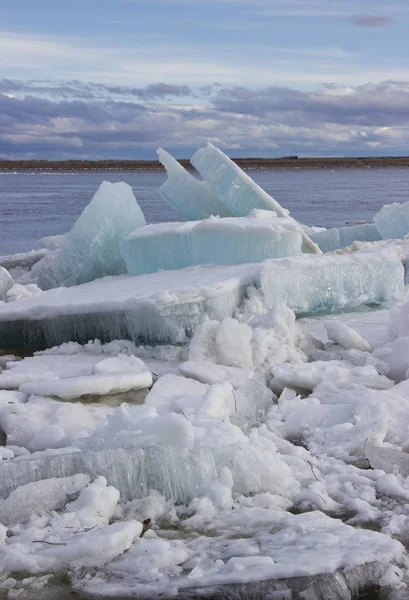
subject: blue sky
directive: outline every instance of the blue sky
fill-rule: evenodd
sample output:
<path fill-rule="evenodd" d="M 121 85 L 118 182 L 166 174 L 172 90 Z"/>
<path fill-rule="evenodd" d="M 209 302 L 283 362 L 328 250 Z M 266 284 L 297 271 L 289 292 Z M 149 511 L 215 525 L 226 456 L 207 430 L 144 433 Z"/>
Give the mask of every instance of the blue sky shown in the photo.
<path fill-rule="evenodd" d="M 392 155 L 409 154 L 409 4 L 402 1 L 354 0 L 149 0 L 16 0 L 0 3 L 0 156 L 6 158 L 152 158 L 160 144 L 179 157 L 186 157 L 207 138 L 235 156 L 278 156 L 295 153 L 301 156 Z"/>

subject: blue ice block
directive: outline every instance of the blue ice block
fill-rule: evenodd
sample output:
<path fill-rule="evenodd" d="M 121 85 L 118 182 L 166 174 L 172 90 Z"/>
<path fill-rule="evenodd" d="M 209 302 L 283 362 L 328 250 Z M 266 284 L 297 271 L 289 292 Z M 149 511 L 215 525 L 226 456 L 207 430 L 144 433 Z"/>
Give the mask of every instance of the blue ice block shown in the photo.
<path fill-rule="evenodd" d="M 300 254 L 302 241 L 301 233 L 292 220 L 277 217 L 267 218 L 249 218 L 212 218 L 202 221 L 179 223 L 165 223 L 147 226 L 131 233 L 121 245 L 121 251 L 127 265 L 129 275 L 136 275 L 164 270 L 180 269 L 188 266 L 208 264 L 236 264 L 260 262 L 268 258 L 275 258 Z"/>
<path fill-rule="evenodd" d="M 343 248 L 349 246 L 355 241 L 379 241 L 381 237 L 375 225 L 371 223 L 354 225 L 337 228 L 333 228 L 313 233 L 310 234 L 311 239 L 317 244 L 323 252 L 327 252 Z"/>
<path fill-rule="evenodd" d="M 395 203 L 388 205 L 384 205 L 380 210 L 373 218 L 373 220 L 379 233 L 383 239 L 393 239 L 402 238 L 409 233 L 409 201 L 404 203 Z"/>
<path fill-rule="evenodd" d="M 33 278 L 43 290 L 63 286 L 67 287 L 87 282 L 109 275 L 116 275 L 126 273 L 126 266 L 119 249 L 120 242 L 132 231 L 146 224 L 144 216 L 136 200 L 131 187 L 127 184 L 122 182 L 118 183 L 103 182 L 90 202 L 80 216 L 69 233 L 65 235 L 60 247 L 49 253 L 35 265 L 32 271 Z"/>

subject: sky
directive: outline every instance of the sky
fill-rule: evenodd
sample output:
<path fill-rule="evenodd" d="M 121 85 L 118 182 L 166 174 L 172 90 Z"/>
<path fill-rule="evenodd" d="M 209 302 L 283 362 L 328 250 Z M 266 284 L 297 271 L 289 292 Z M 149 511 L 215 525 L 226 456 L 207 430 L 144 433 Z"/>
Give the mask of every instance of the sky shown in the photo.
<path fill-rule="evenodd" d="M 152 159 L 160 145 L 179 158 L 189 158 L 197 147 L 209 140 L 234 157 L 325 156 L 409 155 L 409 1 L 399 0 L 138 0 L 0 0 L 0 159 L 68 159 Z"/>

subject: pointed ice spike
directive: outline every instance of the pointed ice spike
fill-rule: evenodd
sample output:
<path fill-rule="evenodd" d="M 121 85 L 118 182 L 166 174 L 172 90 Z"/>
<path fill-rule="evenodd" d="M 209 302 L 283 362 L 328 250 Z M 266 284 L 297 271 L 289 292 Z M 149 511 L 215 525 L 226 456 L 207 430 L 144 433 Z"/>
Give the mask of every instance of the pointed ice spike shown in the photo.
<path fill-rule="evenodd" d="M 212 191 L 208 183 L 198 180 L 189 173 L 178 161 L 162 148 L 157 148 L 157 154 L 160 162 L 165 168 L 167 172 L 167 180 L 163 183 L 159 189 L 161 197 L 167 202 L 184 218 L 189 221 L 205 219 L 211 216 L 231 217 L 233 214 L 218 198 Z"/>

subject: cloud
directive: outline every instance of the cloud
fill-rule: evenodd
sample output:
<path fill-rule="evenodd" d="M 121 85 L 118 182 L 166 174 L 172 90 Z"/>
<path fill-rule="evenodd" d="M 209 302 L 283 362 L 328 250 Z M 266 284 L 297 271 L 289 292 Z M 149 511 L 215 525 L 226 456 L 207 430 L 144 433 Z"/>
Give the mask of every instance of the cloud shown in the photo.
<path fill-rule="evenodd" d="M 389 81 L 352 86 L 325 85 L 313 90 L 303 91 L 284 86 L 272 86 L 260 88 L 215 85 L 194 88 L 182 85 L 172 86 L 159 83 L 140 88 L 74 82 L 29 82 L 2 79 L 0 83 L 0 155 L 12 157 L 65 158 L 153 158 L 156 147 L 164 146 L 179 156 L 189 156 L 193 149 L 209 139 L 236 156 L 325 155 L 378 154 L 405 153 L 409 143 L 409 81 Z"/>
<path fill-rule="evenodd" d="M 348 21 L 357 26 L 366 27 L 378 27 L 387 25 L 393 21 L 390 17 L 382 15 L 352 15 L 347 17 Z"/>

